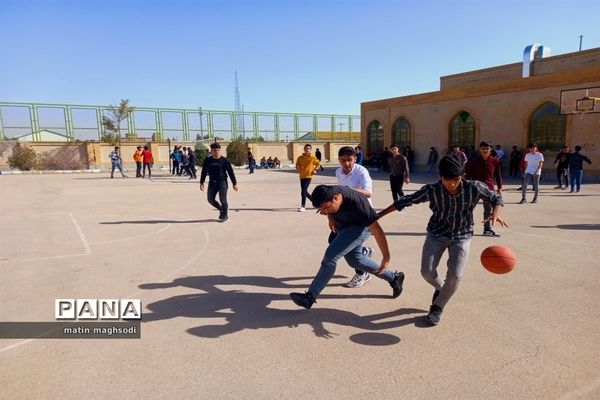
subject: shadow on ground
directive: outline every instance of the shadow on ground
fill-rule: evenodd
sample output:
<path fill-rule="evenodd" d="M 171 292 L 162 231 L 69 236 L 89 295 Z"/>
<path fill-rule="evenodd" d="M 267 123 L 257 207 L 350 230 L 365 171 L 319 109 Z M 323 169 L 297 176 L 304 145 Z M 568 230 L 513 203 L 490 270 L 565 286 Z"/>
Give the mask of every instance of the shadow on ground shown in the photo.
<path fill-rule="evenodd" d="M 353 327 L 369 331 L 380 331 L 412 324 L 422 328 L 425 310 L 410 308 L 401 308 L 394 311 L 363 316 L 347 311 L 319 307 L 318 302 L 311 310 L 299 309 L 279 309 L 268 307 L 272 302 L 284 300 L 295 307 L 287 293 L 249 292 L 235 288 L 226 291 L 225 286 L 250 286 L 254 288 L 289 289 L 293 291 L 304 291 L 312 277 L 287 277 L 279 278 L 264 276 L 236 276 L 210 275 L 180 278 L 168 283 L 151 283 L 139 285 L 141 289 L 162 289 L 176 287 L 186 287 L 199 291 L 191 294 L 175 296 L 148 304 L 147 308 L 152 312 L 144 314 L 143 319 L 145 323 L 179 317 L 212 319 L 222 317 L 226 323 L 218 325 L 202 325 L 186 330 L 192 335 L 208 338 L 215 338 L 249 329 L 264 329 L 286 327 L 295 328 L 305 324 L 311 326 L 315 335 L 322 338 L 332 338 L 337 334 L 325 328 L 324 323 Z M 376 345 L 390 345 L 400 342 L 399 338 L 389 334 L 353 336 L 351 340 L 359 344 Z M 351 294 L 347 295 L 322 295 L 319 299 L 337 299 L 388 298 L 393 301 L 390 295 L 366 295 Z M 295 281 L 303 281 L 300 285 Z"/>
<path fill-rule="evenodd" d="M 534 228 L 554 228 L 570 230 L 600 230 L 600 224 L 561 224 L 563 225 L 559 225 L 537 226 L 531 226 Z"/>

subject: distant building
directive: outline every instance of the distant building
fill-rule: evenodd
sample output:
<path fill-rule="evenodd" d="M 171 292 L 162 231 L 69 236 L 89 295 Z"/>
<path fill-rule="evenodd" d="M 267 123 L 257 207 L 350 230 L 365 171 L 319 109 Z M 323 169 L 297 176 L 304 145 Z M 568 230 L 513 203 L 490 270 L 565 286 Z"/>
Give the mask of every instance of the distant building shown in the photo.
<path fill-rule="evenodd" d="M 46 142 L 47 141 L 64 142 L 68 142 L 68 137 L 64 134 L 48 130 L 42 130 L 34 134 L 34 132 L 19 136 L 14 137 L 13 140 L 24 141 L 32 141 L 37 140 Z"/>
<path fill-rule="evenodd" d="M 573 115 L 577 98 L 564 96 L 568 89 L 589 89 L 597 94 L 600 89 L 600 48 L 556 56 L 548 56 L 550 49 L 537 45 L 526 47 L 522 62 L 441 77 L 439 91 L 361 103 L 361 142 L 367 156 L 381 152 L 385 146 L 395 143 L 401 146 L 410 145 L 416 153 L 416 166 L 425 166 L 431 145 L 444 152 L 453 143 L 477 148 L 480 141 L 488 140 L 508 150 L 514 145 L 521 148 L 534 141 L 551 159 L 564 143 L 571 146 L 582 145 L 590 158 L 599 161 L 585 171 L 600 176 L 600 100 L 596 105 L 595 111 L 581 115 Z M 552 163 L 546 163 L 548 167 L 552 167 Z"/>
<path fill-rule="evenodd" d="M 361 138 L 361 132 L 341 132 L 321 131 L 313 132 L 311 131 L 299 137 L 296 141 L 308 142 L 319 141 L 340 141 L 359 142 Z"/>

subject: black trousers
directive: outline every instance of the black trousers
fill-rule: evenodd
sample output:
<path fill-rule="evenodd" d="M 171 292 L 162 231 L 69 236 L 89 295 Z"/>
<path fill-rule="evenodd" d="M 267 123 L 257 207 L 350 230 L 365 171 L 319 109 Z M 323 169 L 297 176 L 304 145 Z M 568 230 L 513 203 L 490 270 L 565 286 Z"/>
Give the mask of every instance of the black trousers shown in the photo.
<path fill-rule="evenodd" d="M 217 181 L 215 182 L 209 181 L 207 193 L 207 199 L 209 203 L 220 211 L 219 219 L 228 216 L 228 209 L 227 194 L 228 186 L 227 181 Z M 220 203 L 215 200 L 218 193 Z"/>
<path fill-rule="evenodd" d="M 301 207 L 305 207 L 307 197 L 310 201 L 311 200 L 311 196 L 308 192 L 308 188 L 311 182 L 311 178 L 302 178 L 304 179 L 300 179 L 301 193 Z"/>
<path fill-rule="evenodd" d="M 141 161 L 137 161 L 136 164 L 136 177 L 142 177 L 142 163 Z"/>
<path fill-rule="evenodd" d="M 399 196 L 404 196 L 403 187 L 404 181 L 404 177 L 402 176 L 398 176 L 390 175 L 389 180 L 390 178 L 390 186 L 392 193 L 393 201 L 394 201 L 398 200 Z"/>

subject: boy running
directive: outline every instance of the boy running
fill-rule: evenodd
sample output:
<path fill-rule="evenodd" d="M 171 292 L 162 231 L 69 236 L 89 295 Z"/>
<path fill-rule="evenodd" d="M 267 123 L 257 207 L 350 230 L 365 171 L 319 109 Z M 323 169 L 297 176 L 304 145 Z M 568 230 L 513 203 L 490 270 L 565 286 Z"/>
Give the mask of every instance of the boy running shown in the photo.
<path fill-rule="evenodd" d="M 421 271 L 423 278 L 435 288 L 427 320 L 432 325 L 437 325 L 440 321 L 444 307 L 457 290 L 468 258 L 473 230 L 473 210 L 480 199 L 489 201 L 493 207 L 492 213 L 484 222 L 489 221 L 492 225 L 497 221 L 501 226 L 509 227 L 499 216 L 503 202 L 501 196 L 488 188 L 483 182 L 466 180 L 462 178 L 464 171 L 462 161 L 454 156 L 444 156 L 438 165 L 441 180 L 434 184 L 427 184 L 413 194 L 400 197 L 397 201 L 378 214 L 380 218 L 395 210 L 400 211 L 406 207 L 428 201 L 432 214 L 427 227 L 427 236 L 422 250 Z M 445 282 L 436 272 L 443 253 L 448 250 L 447 272 Z"/>

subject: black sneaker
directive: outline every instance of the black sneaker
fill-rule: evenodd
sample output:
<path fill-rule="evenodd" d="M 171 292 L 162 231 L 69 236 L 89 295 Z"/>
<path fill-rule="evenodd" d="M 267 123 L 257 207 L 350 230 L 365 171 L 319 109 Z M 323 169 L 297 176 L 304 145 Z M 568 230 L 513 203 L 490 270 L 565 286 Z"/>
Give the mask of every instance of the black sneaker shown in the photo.
<path fill-rule="evenodd" d="M 219 218 L 219 222 L 222 223 L 224 223 L 228 221 L 229 217 L 228 219 L 228 216 L 222 216 Z"/>
<path fill-rule="evenodd" d="M 429 323 L 434 326 L 439 324 L 441 317 L 443 309 L 436 305 L 431 305 L 430 307 L 430 311 L 426 318 Z"/>
<path fill-rule="evenodd" d="M 530 202 L 533 203 L 537 203 L 537 198 L 535 198 Z"/>
<path fill-rule="evenodd" d="M 432 299 L 432 302 L 433 304 L 439 295 L 440 293 L 440 291 L 436 289 L 434 292 Z"/>
<path fill-rule="evenodd" d="M 393 290 L 392 298 L 396 298 L 400 296 L 403 290 L 403 283 L 405 276 L 403 272 L 397 272 L 396 271 L 394 280 L 390 282 L 389 283 Z"/>
<path fill-rule="evenodd" d="M 521 201 L 517 204 L 522 204 L 526 203 L 526 199 L 525 198 L 521 199 Z"/>
<path fill-rule="evenodd" d="M 489 236 L 498 237 L 501 235 L 495 233 L 493 230 L 489 229 L 485 229 L 483 232 L 484 237 L 485 236 Z"/>
<path fill-rule="evenodd" d="M 316 300 L 313 295 L 309 292 L 303 293 L 294 292 L 289 294 L 291 298 L 295 304 L 306 309 L 310 309 L 312 306 L 316 301 Z"/>

